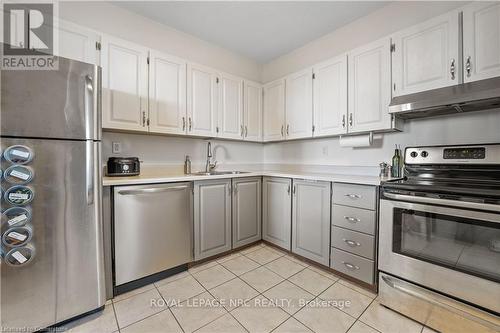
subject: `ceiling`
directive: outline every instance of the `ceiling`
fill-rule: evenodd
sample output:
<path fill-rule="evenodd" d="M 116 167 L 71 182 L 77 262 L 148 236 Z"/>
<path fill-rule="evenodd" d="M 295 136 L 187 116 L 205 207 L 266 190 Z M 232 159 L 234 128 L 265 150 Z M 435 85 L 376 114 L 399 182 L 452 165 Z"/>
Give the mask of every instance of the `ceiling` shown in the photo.
<path fill-rule="evenodd" d="M 113 4 L 132 11 L 156 21 L 220 46 L 247 57 L 259 63 L 266 63 L 334 30 L 372 12 L 388 3 L 376 1 L 355 1 L 325 2 L 308 1 L 246 2 L 235 1 L 223 2 L 137 1 L 117 2 L 113 1 Z"/>

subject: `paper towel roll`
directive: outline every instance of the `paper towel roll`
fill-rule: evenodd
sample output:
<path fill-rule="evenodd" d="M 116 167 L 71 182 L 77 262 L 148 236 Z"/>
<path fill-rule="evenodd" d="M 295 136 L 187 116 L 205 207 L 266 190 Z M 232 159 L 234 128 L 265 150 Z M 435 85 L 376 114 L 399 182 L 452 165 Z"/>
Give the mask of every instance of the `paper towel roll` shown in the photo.
<path fill-rule="evenodd" d="M 373 139 L 373 135 L 374 134 L 370 133 L 369 134 L 353 136 L 341 136 L 339 141 L 341 147 L 368 147 L 372 145 Z"/>

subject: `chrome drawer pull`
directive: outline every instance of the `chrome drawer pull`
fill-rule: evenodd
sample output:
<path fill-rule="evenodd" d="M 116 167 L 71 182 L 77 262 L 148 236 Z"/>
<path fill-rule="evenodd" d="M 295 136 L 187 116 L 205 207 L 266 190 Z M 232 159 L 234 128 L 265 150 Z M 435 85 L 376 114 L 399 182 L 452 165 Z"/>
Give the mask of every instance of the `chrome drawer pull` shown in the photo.
<path fill-rule="evenodd" d="M 352 223 L 362 222 L 361 221 L 361 220 L 357 218 L 346 216 L 344 216 L 344 219 Z"/>
<path fill-rule="evenodd" d="M 360 199 L 361 197 L 360 195 L 356 194 L 345 194 L 345 196 L 350 198 L 353 199 Z"/>
<path fill-rule="evenodd" d="M 352 240 L 350 240 L 343 238 L 343 241 L 348 245 L 352 247 L 356 247 L 361 245 L 360 243 Z"/>
<path fill-rule="evenodd" d="M 343 264 L 350 270 L 358 270 L 360 269 L 359 266 L 354 265 L 346 262 L 342 261 L 342 265 Z"/>

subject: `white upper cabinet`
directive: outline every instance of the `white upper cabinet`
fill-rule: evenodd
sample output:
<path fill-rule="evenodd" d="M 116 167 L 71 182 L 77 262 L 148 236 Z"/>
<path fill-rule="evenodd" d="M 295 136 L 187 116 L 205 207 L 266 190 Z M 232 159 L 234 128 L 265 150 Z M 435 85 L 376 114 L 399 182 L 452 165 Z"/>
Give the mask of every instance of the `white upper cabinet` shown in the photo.
<path fill-rule="evenodd" d="M 322 136 L 343 134 L 347 132 L 347 86 L 348 82 L 347 73 L 347 55 L 343 55 L 314 66 L 313 94 L 314 98 L 313 106 L 314 136 Z"/>
<path fill-rule="evenodd" d="M 243 79 L 225 73 L 221 73 L 218 77 L 219 102 L 218 119 L 218 136 L 223 138 L 236 139 L 243 139 L 244 135 L 243 116 Z"/>
<path fill-rule="evenodd" d="M 348 53 L 349 64 L 348 67 L 348 80 L 349 84 L 348 95 L 348 122 L 349 132 L 362 132 L 389 129 L 391 128 L 391 116 L 388 112 L 388 106 L 390 102 L 391 94 L 390 88 L 391 82 L 390 38 L 386 38 L 369 44 L 356 49 Z"/>
<path fill-rule="evenodd" d="M 463 8 L 463 21 L 464 63 L 464 81 L 468 82 L 500 76 L 500 3 L 496 2 L 475 2 Z"/>
<path fill-rule="evenodd" d="M 262 85 L 258 83 L 245 80 L 244 83 L 244 136 L 245 140 L 254 141 L 262 141 L 262 111 L 263 103 L 262 98 L 263 94 L 262 89 Z"/>
<path fill-rule="evenodd" d="M 199 65 L 188 64 L 187 75 L 187 90 L 188 130 L 187 134 L 194 135 L 213 137 L 217 135 L 216 131 L 217 123 L 217 102 L 218 98 L 217 81 L 217 72 L 210 68 Z"/>
<path fill-rule="evenodd" d="M 313 105 L 312 94 L 312 69 L 308 69 L 292 74 L 286 78 L 286 114 L 286 135 L 287 139 L 307 138 L 312 136 Z"/>
<path fill-rule="evenodd" d="M 285 80 L 280 79 L 264 85 L 264 123 L 263 140 L 266 141 L 284 140 L 285 107 Z"/>
<path fill-rule="evenodd" d="M 150 55 L 149 76 L 149 117 L 150 121 L 149 126 L 149 132 L 172 134 L 185 134 L 187 129 L 186 100 L 186 62 L 181 59 L 154 51 L 151 51 Z"/>
<path fill-rule="evenodd" d="M 93 64 L 100 65 L 100 60 L 98 46 L 100 42 L 100 37 L 97 33 L 93 31 L 70 22 L 59 19 L 56 19 L 56 27 L 58 31 L 58 44 L 56 47 L 56 55 L 71 59 Z"/>
<path fill-rule="evenodd" d="M 102 128 L 147 131 L 148 95 L 148 66 L 147 62 L 148 54 L 148 49 L 142 46 L 123 40 L 114 37 L 103 35 L 102 40 L 102 87 Z"/>
<path fill-rule="evenodd" d="M 459 53 L 459 16 L 456 10 L 396 33 L 393 37 L 393 55 L 392 59 L 393 79 L 393 95 L 398 96 L 454 85 L 461 83 L 461 59 Z"/>

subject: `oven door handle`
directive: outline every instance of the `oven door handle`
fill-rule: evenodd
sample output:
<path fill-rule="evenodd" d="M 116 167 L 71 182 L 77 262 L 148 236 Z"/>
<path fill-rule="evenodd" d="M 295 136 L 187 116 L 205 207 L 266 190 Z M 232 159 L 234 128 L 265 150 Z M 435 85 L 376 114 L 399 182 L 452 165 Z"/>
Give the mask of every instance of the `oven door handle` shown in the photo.
<path fill-rule="evenodd" d="M 405 195 L 390 193 L 384 193 L 384 196 L 390 199 L 407 201 L 411 202 L 433 204 L 451 206 L 459 208 L 465 208 L 483 210 L 493 211 L 500 212 L 500 205 L 489 204 L 464 201 L 459 201 L 446 199 L 442 199 Z"/>

